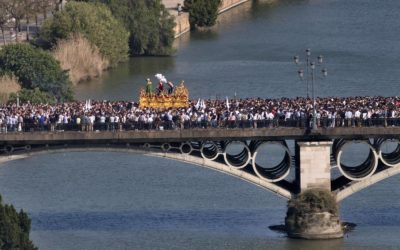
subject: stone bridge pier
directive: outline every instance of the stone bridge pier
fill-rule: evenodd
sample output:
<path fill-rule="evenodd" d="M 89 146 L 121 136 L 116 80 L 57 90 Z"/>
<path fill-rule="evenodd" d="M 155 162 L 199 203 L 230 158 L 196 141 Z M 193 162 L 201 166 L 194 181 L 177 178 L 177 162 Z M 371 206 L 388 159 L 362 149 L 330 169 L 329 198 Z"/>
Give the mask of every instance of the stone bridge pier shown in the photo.
<path fill-rule="evenodd" d="M 296 180 L 300 189 L 299 195 L 309 190 L 325 190 L 327 195 L 331 193 L 331 149 L 333 142 L 331 141 L 299 141 L 295 144 L 296 156 L 299 163 L 296 169 Z M 339 238 L 343 237 L 343 232 L 340 219 L 338 214 L 332 214 L 327 212 L 315 211 L 305 213 L 303 212 L 299 215 L 295 215 L 296 225 L 286 222 L 286 228 L 289 236 L 294 238 L 317 239 L 326 239 Z M 319 202 L 314 199 L 303 199 L 301 204 L 298 206 L 309 206 L 307 207 L 319 206 L 323 207 L 325 204 L 315 204 Z M 299 210 L 304 208 L 298 208 Z"/>

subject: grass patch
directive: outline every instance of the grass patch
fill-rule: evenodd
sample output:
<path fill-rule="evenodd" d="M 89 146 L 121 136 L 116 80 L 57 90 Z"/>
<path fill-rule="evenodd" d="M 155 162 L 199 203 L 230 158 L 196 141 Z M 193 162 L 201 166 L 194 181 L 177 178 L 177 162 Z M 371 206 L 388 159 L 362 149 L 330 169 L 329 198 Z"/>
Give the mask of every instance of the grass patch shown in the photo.
<path fill-rule="evenodd" d="M 2 104 L 6 104 L 8 101 L 10 97 L 10 94 L 18 92 L 21 88 L 20 84 L 18 83 L 18 79 L 14 76 L 13 75 L 9 76 L 10 75 L 3 75 L 5 76 L 0 76 L 0 103 Z"/>
<path fill-rule="evenodd" d="M 77 34 L 66 40 L 60 40 L 57 45 L 53 52 L 55 58 L 60 62 L 62 69 L 69 71 L 70 81 L 74 84 L 97 77 L 101 76 L 104 70 L 109 67 L 109 61 L 102 57 L 98 48 L 90 43 L 82 34 Z"/>

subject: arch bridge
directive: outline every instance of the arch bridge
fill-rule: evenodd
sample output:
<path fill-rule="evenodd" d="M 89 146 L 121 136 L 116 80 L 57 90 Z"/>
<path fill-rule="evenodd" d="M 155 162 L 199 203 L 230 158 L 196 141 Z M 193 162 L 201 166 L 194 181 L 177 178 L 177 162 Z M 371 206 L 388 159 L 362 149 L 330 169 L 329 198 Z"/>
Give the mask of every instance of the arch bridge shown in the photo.
<path fill-rule="evenodd" d="M 338 202 L 354 193 L 400 172 L 400 127 L 360 127 L 320 128 L 315 131 L 299 128 L 278 128 L 240 129 L 203 129 L 155 131 L 105 131 L 97 132 L 67 131 L 39 132 L 5 133 L 0 134 L 0 154 L 3 159 L 13 159 L 19 155 L 29 155 L 65 151 L 97 151 L 101 150 L 143 153 L 150 156 L 163 157 L 209 168 L 237 177 L 288 198 L 310 188 L 321 188 L 329 190 L 335 194 Z M 343 155 L 351 144 L 367 148 L 368 154 L 361 164 L 355 165 L 350 165 L 342 161 Z M 279 159 L 273 163 L 265 159 L 265 155 Z M 390 144 L 390 151 L 385 149 Z"/>

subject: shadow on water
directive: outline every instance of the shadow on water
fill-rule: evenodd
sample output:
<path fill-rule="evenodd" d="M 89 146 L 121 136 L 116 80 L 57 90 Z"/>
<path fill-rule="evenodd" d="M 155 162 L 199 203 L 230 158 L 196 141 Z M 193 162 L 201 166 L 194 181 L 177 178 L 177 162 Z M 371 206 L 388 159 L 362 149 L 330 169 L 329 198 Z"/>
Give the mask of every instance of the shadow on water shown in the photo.
<path fill-rule="evenodd" d="M 290 239 L 288 238 L 283 248 L 286 250 L 319 250 L 323 249 L 325 250 L 330 249 L 334 250 L 335 249 L 342 249 L 343 247 L 344 240 L 343 239 L 321 240 L 308 240 L 294 239 Z"/>
<path fill-rule="evenodd" d="M 290 238 L 286 236 L 287 232 L 286 231 L 285 225 L 275 225 L 269 226 L 269 229 L 285 236 L 287 240 L 284 249 L 289 250 L 297 250 L 302 249 L 309 250 L 332 249 L 343 249 L 344 239 L 348 237 L 348 233 L 349 233 L 355 229 L 356 225 L 355 223 L 343 222 L 342 225 L 345 234 L 343 238 L 339 239 L 315 240 L 310 240 L 296 239 Z"/>
<path fill-rule="evenodd" d="M 154 209 L 150 210 L 123 211 L 117 212 L 105 212 L 93 211 L 87 212 L 81 211 L 59 212 L 41 212 L 31 214 L 33 230 L 52 230 L 56 231 L 75 230 L 108 231 L 129 230 L 133 231 L 140 230 L 171 230 L 215 232 L 221 234 L 227 234 L 239 231 L 244 235 L 253 236 L 256 234 L 265 235 L 257 229 L 265 226 L 265 221 L 262 220 L 264 211 L 242 210 L 244 211 L 220 210 L 181 210 Z"/>
<path fill-rule="evenodd" d="M 195 31 L 190 34 L 190 38 L 192 42 L 197 41 L 205 41 L 203 40 L 210 41 L 217 40 L 219 36 L 217 31 L 216 31 L 213 29 L 205 29 L 201 30 Z"/>
<path fill-rule="evenodd" d="M 282 225 L 273 225 L 269 226 L 269 229 L 273 231 L 278 233 L 285 234 L 286 236 L 287 231 L 285 225 L 281 224 Z M 357 225 L 357 224 L 349 222 L 343 222 L 342 225 L 343 230 L 345 234 L 348 233 L 349 233 L 354 230 Z"/>
<path fill-rule="evenodd" d="M 253 0 L 251 6 L 251 10 L 250 12 L 254 18 L 259 16 L 266 17 L 266 15 L 265 14 L 269 12 L 274 10 L 274 8 L 279 7 L 283 7 L 301 5 L 307 4 L 310 0 Z"/>
<path fill-rule="evenodd" d="M 158 71 L 164 73 L 169 72 L 175 68 L 175 58 L 173 57 L 136 57 L 130 58 L 128 62 L 120 64 L 115 68 L 105 72 L 102 77 L 78 84 L 75 88 L 76 98 L 79 99 L 86 99 L 89 92 L 90 94 L 90 98 L 95 99 L 99 99 L 112 100 L 121 99 L 121 96 L 125 96 L 128 91 L 130 94 L 131 98 L 136 98 L 147 77 L 153 77 L 155 73 L 154 69 L 158 69 Z"/>

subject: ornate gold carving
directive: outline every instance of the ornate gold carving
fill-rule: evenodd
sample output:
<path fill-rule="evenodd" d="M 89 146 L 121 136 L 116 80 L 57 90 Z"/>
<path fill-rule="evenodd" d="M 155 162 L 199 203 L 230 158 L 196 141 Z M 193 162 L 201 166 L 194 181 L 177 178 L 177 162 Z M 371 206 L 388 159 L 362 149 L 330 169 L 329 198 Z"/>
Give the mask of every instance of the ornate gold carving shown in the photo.
<path fill-rule="evenodd" d="M 168 109 L 169 108 L 187 108 L 189 105 L 189 93 L 188 89 L 184 85 L 184 80 L 174 90 L 170 96 L 164 92 L 159 93 L 161 94 L 156 94 L 152 93 L 147 95 L 143 87 L 140 91 L 139 104 L 140 109 L 141 108 Z"/>

